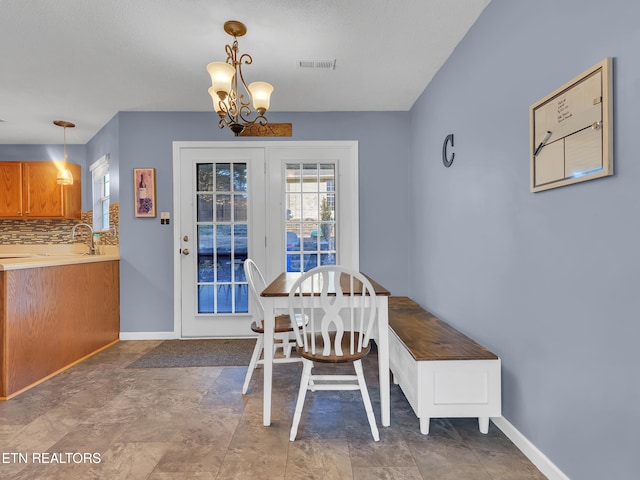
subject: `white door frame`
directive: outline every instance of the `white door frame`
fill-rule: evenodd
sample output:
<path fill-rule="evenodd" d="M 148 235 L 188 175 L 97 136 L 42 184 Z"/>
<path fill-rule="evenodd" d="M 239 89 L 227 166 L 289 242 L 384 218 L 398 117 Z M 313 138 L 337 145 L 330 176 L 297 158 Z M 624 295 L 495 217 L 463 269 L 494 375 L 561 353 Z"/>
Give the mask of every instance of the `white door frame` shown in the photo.
<path fill-rule="evenodd" d="M 181 338 L 182 311 L 181 298 L 181 236 L 181 210 L 180 206 L 181 192 L 181 177 L 180 158 L 182 149 L 205 148 L 264 148 L 268 155 L 269 148 L 289 149 L 316 148 L 346 148 L 351 152 L 349 160 L 353 162 L 352 174 L 340 179 L 340 191 L 347 195 L 358 204 L 358 141 L 173 141 L 173 242 L 174 274 L 174 325 L 173 338 Z M 348 232 L 350 247 L 356 254 L 351 268 L 358 269 L 359 265 L 357 252 L 359 252 L 359 228 L 351 228 L 360 222 L 355 222 L 341 227 Z M 271 195 L 269 188 L 270 183 L 267 178 L 267 199 Z M 267 236 L 272 236 L 267 226 Z"/>

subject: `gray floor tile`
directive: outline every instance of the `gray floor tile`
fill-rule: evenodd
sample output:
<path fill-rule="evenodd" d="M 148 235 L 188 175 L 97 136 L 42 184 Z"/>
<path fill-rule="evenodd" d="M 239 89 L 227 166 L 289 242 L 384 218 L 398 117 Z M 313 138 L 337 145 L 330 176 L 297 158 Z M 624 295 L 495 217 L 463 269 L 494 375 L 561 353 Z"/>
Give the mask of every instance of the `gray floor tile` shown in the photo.
<path fill-rule="evenodd" d="M 289 434 L 301 372 L 301 364 L 281 364 L 274 367 L 272 426 L 263 427 L 262 400 L 263 371 L 260 366 L 254 373 L 248 395 L 240 394 L 247 367 L 166 368 L 162 369 L 126 369 L 128 365 L 157 345 L 159 341 L 126 341 L 117 344 L 10 400 L 0 403 L 0 442 L 3 452 L 24 453 L 30 461 L 5 463 L 0 466 L 0 479 L 60 479 L 229 480 L 372 479 L 539 480 L 545 478 L 494 424 L 487 435 L 480 434 L 475 419 L 432 419 L 429 436 L 420 434 L 418 421 L 399 387 L 391 385 L 392 426 L 379 427 L 381 442 L 373 441 L 359 392 L 308 392 L 296 441 L 290 443 Z M 50 454 L 85 453 L 96 456 L 99 462 L 37 463 L 30 456 L 43 452 Z M 364 362 L 371 399 L 379 422 L 379 399 L 376 356 L 371 354 Z"/>

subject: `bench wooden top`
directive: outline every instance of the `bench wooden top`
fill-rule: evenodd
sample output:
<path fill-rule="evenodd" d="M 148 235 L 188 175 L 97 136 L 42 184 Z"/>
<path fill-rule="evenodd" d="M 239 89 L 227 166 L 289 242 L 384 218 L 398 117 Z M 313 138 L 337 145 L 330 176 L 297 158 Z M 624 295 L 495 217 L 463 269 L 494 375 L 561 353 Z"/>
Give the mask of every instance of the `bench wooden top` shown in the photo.
<path fill-rule="evenodd" d="M 408 297 L 389 297 L 389 325 L 405 345 L 413 357 L 418 361 L 439 360 L 478 360 L 499 359 L 496 355 L 436 317 Z"/>

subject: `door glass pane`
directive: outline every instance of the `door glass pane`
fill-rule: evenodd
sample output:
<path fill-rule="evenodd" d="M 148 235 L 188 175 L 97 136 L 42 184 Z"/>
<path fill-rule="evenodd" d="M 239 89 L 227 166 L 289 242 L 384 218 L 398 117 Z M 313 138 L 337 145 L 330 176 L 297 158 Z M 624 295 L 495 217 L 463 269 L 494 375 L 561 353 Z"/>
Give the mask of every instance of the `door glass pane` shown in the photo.
<path fill-rule="evenodd" d="M 247 163 L 217 163 L 213 164 L 198 164 L 197 169 L 198 175 L 197 214 L 198 250 L 197 256 L 198 266 L 197 280 L 198 284 L 198 314 L 227 314 L 248 312 L 248 285 L 244 276 L 243 263 L 248 256 L 248 224 L 247 205 L 248 197 L 246 176 L 247 170 Z M 215 183 L 215 193 L 205 193 L 214 191 Z M 243 192 L 236 195 L 236 191 Z"/>
<path fill-rule="evenodd" d="M 213 219 L 213 195 L 209 194 L 197 194 L 197 222 L 211 222 Z"/>
<path fill-rule="evenodd" d="M 317 221 L 319 213 L 318 204 L 318 192 L 312 193 L 302 193 L 302 216 L 305 221 Z"/>
<path fill-rule="evenodd" d="M 335 192 L 335 165 L 331 164 L 319 164 L 319 172 L 320 178 L 324 181 L 321 181 L 319 187 L 319 191 L 324 192 L 329 192 L 327 191 Z"/>
<path fill-rule="evenodd" d="M 234 180 L 234 191 L 238 191 L 245 192 L 247 191 L 247 171 L 246 164 L 238 163 L 233 164 Z"/>
<path fill-rule="evenodd" d="M 198 285 L 198 313 L 214 313 L 214 302 L 213 285 Z"/>
<path fill-rule="evenodd" d="M 236 222 L 241 221 L 247 221 L 248 217 L 247 216 L 247 194 L 235 194 L 234 197 L 234 218 Z"/>
<path fill-rule="evenodd" d="M 287 271 L 306 271 L 317 266 L 336 263 L 336 238 L 335 191 L 336 171 L 334 163 L 288 163 L 285 168 L 286 222 L 285 221 L 287 260 Z"/>
<path fill-rule="evenodd" d="M 198 232 L 198 281 L 203 282 L 212 283 L 214 280 L 214 275 L 215 267 L 213 251 L 213 225 L 201 225 L 197 226 Z"/>
<path fill-rule="evenodd" d="M 216 164 L 216 192 L 226 192 L 230 191 L 230 164 L 226 163 L 227 164 Z"/>
<path fill-rule="evenodd" d="M 314 268 L 318 266 L 318 258 L 316 254 L 305 254 L 304 257 L 304 271 L 307 271 Z"/>
<path fill-rule="evenodd" d="M 213 164 L 197 164 L 197 191 L 204 191 L 209 192 L 213 191 Z"/>
<path fill-rule="evenodd" d="M 227 283 L 232 281 L 231 256 L 231 230 L 230 225 L 216 225 L 216 249 L 217 271 L 217 279 L 218 283 L 222 282 Z"/>
<path fill-rule="evenodd" d="M 318 181 L 318 164 L 305 164 L 301 167 L 303 168 L 302 177 L 302 190 L 305 192 L 317 192 L 319 188 Z"/>
<path fill-rule="evenodd" d="M 286 192 L 299 192 L 302 178 L 300 174 L 301 164 L 287 164 L 286 169 L 285 176 L 286 180 L 285 184 Z"/>
<path fill-rule="evenodd" d="M 244 262 L 248 257 L 248 224 L 235 223 L 234 228 L 233 269 L 234 300 L 235 306 L 235 311 L 240 312 L 244 312 L 248 311 L 248 283 L 244 271 Z"/>
<path fill-rule="evenodd" d="M 216 220 L 219 222 L 231 222 L 231 196 L 228 194 L 217 194 L 216 197 Z"/>

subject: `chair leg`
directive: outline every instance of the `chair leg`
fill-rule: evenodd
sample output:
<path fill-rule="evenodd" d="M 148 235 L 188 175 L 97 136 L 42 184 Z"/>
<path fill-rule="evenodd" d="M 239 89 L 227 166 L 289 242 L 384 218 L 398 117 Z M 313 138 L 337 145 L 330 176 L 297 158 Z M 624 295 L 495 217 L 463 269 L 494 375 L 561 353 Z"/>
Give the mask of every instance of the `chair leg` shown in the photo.
<path fill-rule="evenodd" d="M 282 334 L 276 334 L 276 338 L 280 341 L 274 344 L 274 355 L 276 354 L 277 348 L 282 348 L 283 354 L 287 359 L 291 358 L 291 353 L 295 344 L 295 339 L 292 339 L 292 334 L 286 333 Z"/>
<path fill-rule="evenodd" d="M 257 339 L 255 347 L 248 367 L 243 386 L 242 390 L 242 394 L 246 394 L 248 389 L 249 384 L 256 366 L 261 354 L 263 347 L 264 339 L 264 335 L 259 335 Z"/>
<path fill-rule="evenodd" d="M 362 365 L 361 360 L 354 361 L 354 366 L 358 380 L 359 385 L 363 401 L 367 415 L 370 425 L 372 434 L 375 441 L 379 441 L 379 434 L 373 410 L 368 391 L 364 377 Z"/>
<path fill-rule="evenodd" d="M 284 353 L 286 358 L 291 358 L 291 354 L 293 346 L 293 345 L 289 339 L 285 347 L 283 347 Z"/>
<path fill-rule="evenodd" d="M 310 379 L 313 366 L 313 362 L 303 358 L 303 368 L 298 397 L 296 404 L 290 435 L 290 441 L 294 441 L 296 437 L 299 424 L 308 386 Z"/>

